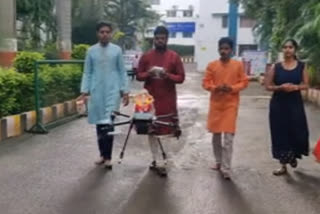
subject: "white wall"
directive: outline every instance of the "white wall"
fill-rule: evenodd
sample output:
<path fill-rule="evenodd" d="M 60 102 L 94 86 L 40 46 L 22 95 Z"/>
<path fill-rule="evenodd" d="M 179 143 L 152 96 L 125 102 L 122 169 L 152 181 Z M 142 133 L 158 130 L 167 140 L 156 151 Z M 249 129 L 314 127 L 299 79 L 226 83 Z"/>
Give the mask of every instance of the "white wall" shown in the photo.
<path fill-rule="evenodd" d="M 199 11 L 199 17 L 197 21 L 196 30 L 196 38 L 195 59 L 198 64 L 198 70 L 204 70 L 209 62 L 218 57 L 216 53 L 217 48 L 216 42 L 223 34 L 227 36 L 227 29 L 223 29 L 221 26 L 221 20 L 212 16 L 213 13 L 224 13 L 228 10 L 226 0 L 200 0 Z"/>
<path fill-rule="evenodd" d="M 257 42 L 253 32 L 253 29 L 251 28 L 238 28 L 238 42 L 237 40 L 238 45 L 243 44 L 257 44 Z"/>
<path fill-rule="evenodd" d="M 195 59 L 198 64 L 198 71 L 204 71 L 208 63 L 214 60 L 219 58 L 218 47 L 218 42 L 221 37 L 228 36 L 228 28 L 222 28 L 222 14 L 228 14 L 229 8 L 228 0 L 200 0 L 199 14 L 199 18 L 197 19 L 195 41 Z M 251 28 L 240 28 L 238 25 L 238 39 L 237 44 L 256 44 Z M 243 8 L 239 8 L 239 13 L 243 12 Z"/>

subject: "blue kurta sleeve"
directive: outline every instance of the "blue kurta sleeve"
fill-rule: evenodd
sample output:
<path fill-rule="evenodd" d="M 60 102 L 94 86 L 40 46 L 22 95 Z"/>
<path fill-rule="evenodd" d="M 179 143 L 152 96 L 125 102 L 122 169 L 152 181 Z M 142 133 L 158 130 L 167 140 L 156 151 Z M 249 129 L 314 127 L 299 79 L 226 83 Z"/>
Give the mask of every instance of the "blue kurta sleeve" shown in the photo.
<path fill-rule="evenodd" d="M 92 72 L 93 66 L 92 68 L 92 63 L 90 55 L 90 54 L 89 50 L 86 55 L 84 66 L 84 70 L 82 78 L 81 89 L 81 93 L 90 93 L 91 82 Z"/>
<path fill-rule="evenodd" d="M 123 94 L 129 93 L 129 85 L 127 72 L 124 65 L 123 55 L 121 50 L 120 49 L 118 56 L 118 68 L 120 72 L 120 83 L 121 85 L 120 89 Z"/>

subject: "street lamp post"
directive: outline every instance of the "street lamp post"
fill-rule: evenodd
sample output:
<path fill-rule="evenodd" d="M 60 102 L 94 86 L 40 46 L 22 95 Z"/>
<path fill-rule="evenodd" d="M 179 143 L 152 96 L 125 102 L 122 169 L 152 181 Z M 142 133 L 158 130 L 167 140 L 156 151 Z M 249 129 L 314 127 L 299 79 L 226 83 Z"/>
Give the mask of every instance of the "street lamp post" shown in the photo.
<path fill-rule="evenodd" d="M 228 36 L 233 39 L 234 43 L 234 54 L 236 54 L 237 50 L 237 43 L 238 19 L 238 9 L 239 5 L 231 0 L 230 0 L 229 5 L 229 10 L 228 29 Z"/>

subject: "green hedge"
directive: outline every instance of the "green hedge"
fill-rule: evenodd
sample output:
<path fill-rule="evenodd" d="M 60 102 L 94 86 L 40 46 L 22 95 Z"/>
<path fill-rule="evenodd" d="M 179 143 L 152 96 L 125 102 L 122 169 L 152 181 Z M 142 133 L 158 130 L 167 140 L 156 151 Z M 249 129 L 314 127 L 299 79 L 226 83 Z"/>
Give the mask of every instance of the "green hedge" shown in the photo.
<path fill-rule="evenodd" d="M 36 52 L 20 52 L 14 62 L 14 67 L 11 69 L 0 69 L 0 118 L 5 116 L 17 114 L 35 109 L 34 86 L 34 62 L 37 60 L 43 60 L 44 58 L 43 54 Z M 78 65 L 47 66 L 40 66 L 39 72 L 40 106 L 44 107 L 59 103 L 76 98 L 79 94 L 80 90 L 80 85 L 82 74 L 82 66 Z M 74 50 L 74 56 L 80 58 L 84 57 L 86 51 L 89 46 L 83 45 L 78 45 Z"/>
<path fill-rule="evenodd" d="M 42 107 L 48 106 L 75 98 L 79 95 L 82 72 L 81 66 L 75 65 L 67 65 L 63 66 L 54 66 L 56 67 L 43 66 L 39 75 L 40 83 L 40 99 Z M 0 118 L 6 116 L 20 113 L 32 110 L 34 110 L 34 78 L 32 73 L 23 73 L 17 72 L 13 69 L 0 69 Z"/>
<path fill-rule="evenodd" d="M 50 43 L 47 43 L 44 48 L 43 53 L 45 57 L 45 59 L 56 60 L 58 60 L 60 58 L 59 55 L 59 51 L 57 47 L 57 44 L 54 42 Z"/>
<path fill-rule="evenodd" d="M 45 59 L 43 54 L 42 53 L 34 52 L 28 52 L 22 51 L 24 52 L 19 52 L 17 56 L 14 61 L 14 67 L 16 70 L 17 71 L 21 73 L 32 73 L 34 70 L 34 65 L 35 61 L 39 60 L 43 60 Z"/>
<path fill-rule="evenodd" d="M 42 107 L 47 106 L 66 101 L 72 99 L 76 98 L 79 94 L 80 90 L 80 85 L 82 74 L 82 67 L 78 65 L 66 65 L 62 66 L 52 67 L 47 66 L 42 69 L 39 76 L 40 82 L 41 104 Z"/>
<path fill-rule="evenodd" d="M 0 118 L 7 115 L 14 114 L 21 112 L 25 107 L 23 106 L 27 103 L 24 102 L 24 98 L 29 97 L 30 97 L 30 93 L 26 90 L 28 87 L 28 80 L 27 75 L 16 72 L 12 69 L 9 70 L 5 70 L 0 68 L 0 101 L 1 99 L 0 106 Z"/>
<path fill-rule="evenodd" d="M 319 88 L 320 90 L 320 70 L 315 67 L 316 66 L 311 65 L 309 66 L 308 67 L 309 79 L 311 87 Z"/>
<path fill-rule="evenodd" d="M 195 50 L 194 46 L 190 46 L 178 45 L 168 45 L 168 48 L 176 52 L 181 56 L 194 56 L 194 52 Z"/>
<path fill-rule="evenodd" d="M 73 59 L 84 60 L 86 55 L 86 53 L 90 46 L 85 44 L 78 44 L 80 45 L 75 45 L 72 51 L 72 57 Z"/>

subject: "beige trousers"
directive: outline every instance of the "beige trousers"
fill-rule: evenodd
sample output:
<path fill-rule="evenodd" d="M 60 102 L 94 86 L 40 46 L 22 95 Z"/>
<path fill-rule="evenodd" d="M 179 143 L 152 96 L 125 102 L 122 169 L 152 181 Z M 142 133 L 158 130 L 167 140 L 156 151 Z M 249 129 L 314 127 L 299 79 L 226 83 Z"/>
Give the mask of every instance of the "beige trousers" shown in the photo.
<path fill-rule="evenodd" d="M 231 170 L 232 155 L 233 151 L 233 146 L 234 134 L 228 133 L 224 133 L 223 142 L 222 141 L 222 133 L 214 133 L 213 136 L 212 143 L 213 147 L 213 151 L 216 162 L 216 164 L 220 164 L 221 166 L 221 170 L 224 172 L 230 172 Z"/>
<path fill-rule="evenodd" d="M 165 138 L 161 138 L 157 136 L 153 135 L 149 135 L 149 137 L 148 138 L 151 152 L 153 161 L 156 161 L 157 165 L 157 166 L 164 167 L 168 164 L 167 163 L 166 160 L 163 159 L 162 152 L 160 147 L 159 140 L 160 140 L 162 145 L 165 152 L 167 152 L 165 147 L 166 143 L 165 144 L 166 139 Z M 165 139 L 163 140 L 160 139 Z"/>

